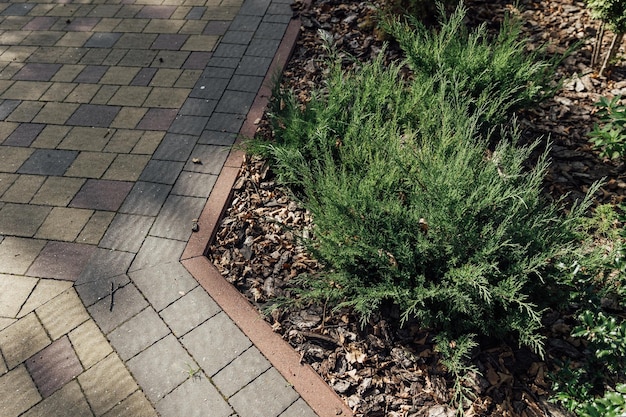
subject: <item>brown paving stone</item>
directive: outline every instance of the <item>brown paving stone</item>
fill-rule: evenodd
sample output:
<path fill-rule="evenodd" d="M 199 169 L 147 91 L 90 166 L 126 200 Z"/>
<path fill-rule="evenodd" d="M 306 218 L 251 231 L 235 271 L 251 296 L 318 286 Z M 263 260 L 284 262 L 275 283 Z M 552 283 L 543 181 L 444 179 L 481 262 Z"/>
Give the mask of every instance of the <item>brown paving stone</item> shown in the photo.
<path fill-rule="evenodd" d="M 137 126 L 148 110 L 147 108 L 129 107 L 122 107 L 122 108 L 116 117 L 111 124 L 111 128 L 129 129 L 133 129 Z"/>
<path fill-rule="evenodd" d="M 147 130 L 159 130 L 166 131 L 169 127 L 175 118 L 177 113 L 177 109 L 168 109 L 150 108 L 146 113 L 140 122 L 137 126 L 138 129 Z"/>
<path fill-rule="evenodd" d="M 154 87 L 143 105 L 147 107 L 166 108 L 180 108 L 189 94 L 190 90 L 188 89 L 178 88 L 174 89 L 168 88 Z"/>
<path fill-rule="evenodd" d="M 44 106 L 33 120 L 34 123 L 39 123 L 63 125 L 74 112 L 78 106 L 78 104 L 69 103 L 47 102 Z"/>
<path fill-rule="evenodd" d="M 80 84 L 66 97 L 65 101 L 72 103 L 89 103 L 93 98 L 96 94 L 100 88 L 100 86 L 96 84 Z"/>
<path fill-rule="evenodd" d="M 61 207 L 67 206 L 73 197 L 78 191 L 84 182 L 85 180 L 80 178 L 52 177 L 48 177 L 31 200 L 31 204 L 40 205 L 58 206 Z"/>
<path fill-rule="evenodd" d="M 15 237 L 5 237 L 0 244 L 0 273 L 17 274 L 24 274 L 43 248 L 46 242 L 45 241 L 30 239 Z"/>
<path fill-rule="evenodd" d="M 36 387 L 31 379 L 25 366 L 21 366 L 5 374 L 0 377 L 0 412 L 3 416 L 10 417 L 16 417 L 40 401 L 41 397 L 38 392 Z"/>
<path fill-rule="evenodd" d="M 20 417 L 50 417 L 53 412 L 55 417 L 94 417 L 77 381 L 74 380 L 69 382 L 50 396 L 44 399 L 26 412 Z"/>
<path fill-rule="evenodd" d="M 37 284 L 38 280 L 34 278 L 30 278 L 21 276 L 4 274 L 0 274 L 0 317 L 7 317 L 12 318 L 17 316 L 22 306 L 26 301 L 34 288 Z"/>
<path fill-rule="evenodd" d="M 39 307 L 35 311 L 38 317 L 51 338 L 55 340 L 68 333 L 90 318 L 84 306 L 76 293 L 75 288 L 70 288 Z"/>
<path fill-rule="evenodd" d="M 1 123 L 0 121 L 0 136 L 1 138 L 5 138 L 4 140 L 10 136 L 14 130 L 18 128 L 20 125 L 19 123 L 11 122 L 6 122 L 2 121 Z M 12 110 L 13 109 L 9 109 L 7 114 L 11 112 Z M 0 108 L 1 109 L 4 103 L 0 104 Z M 0 139 L 0 144 L 4 143 Z M 1 120 L 5 117 L 0 117 Z M 6 104 L 9 101 L 5 101 Z M 18 103 L 15 100 L 14 103 Z M 0 112 L 1 114 L 2 110 L 0 110 Z"/>
<path fill-rule="evenodd" d="M 105 173 L 103 177 L 105 179 L 124 181 L 137 181 L 137 180 L 151 157 L 147 155 L 136 155 L 120 154 L 115 159 L 109 168 Z"/>
<path fill-rule="evenodd" d="M 111 98 L 120 87 L 112 85 L 103 85 L 98 91 L 97 93 L 91 101 L 91 104 L 96 105 L 105 105 Z"/>
<path fill-rule="evenodd" d="M 140 107 L 144 102 L 146 98 L 151 91 L 151 87 L 133 86 L 126 86 L 119 89 L 110 100 L 108 103 L 110 105 L 117 106 L 121 106 Z"/>
<path fill-rule="evenodd" d="M 113 352 L 112 348 L 102 333 L 93 320 L 88 320 L 69 333 L 69 338 L 84 368 L 87 369 L 103 359 Z"/>
<path fill-rule="evenodd" d="M 164 87 L 172 87 L 176 82 L 182 73 L 182 70 L 174 69 L 160 68 L 157 72 L 151 81 L 149 86 Z"/>
<path fill-rule="evenodd" d="M 136 144 L 131 153 L 136 154 L 145 154 L 150 155 L 154 153 L 160 144 L 165 135 L 165 132 L 153 131 L 145 131 L 142 136 L 138 143 Z"/>
<path fill-rule="evenodd" d="M 40 99 L 44 101 L 56 102 L 60 102 L 64 101 L 67 97 L 78 84 L 72 83 L 63 82 L 59 82 L 53 84 L 44 94 Z"/>
<path fill-rule="evenodd" d="M 72 243 L 60 242 L 48 242 L 26 273 L 28 276 L 57 279 L 74 281 L 79 277 L 87 262 L 95 250 L 95 246 Z"/>
<path fill-rule="evenodd" d="M 39 279 L 37 284 L 32 292 L 22 307 L 18 315 L 18 318 L 23 317 L 30 313 L 56 296 L 72 287 L 72 281 L 62 281 L 50 279 Z"/>
<path fill-rule="evenodd" d="M 126 196 L 132 187 L 132 182 L 104 180 L 97 180 L 89 179 L 77 194 L 70 204 L 71 207 L 82 208 L 88 208 L 97 210 L 114 211 L 118 210 Z"/>
<path fill-rule="evenodd" d="M 6 118 L 7 121 L 20 122 L 31 122 L 35 116 L 43 107 L 45 103 L 41 102 L 33 101 L 25 101 L 20 103 L 16 109 Z"/>
<path fill-rule="evenodd" d="M 37 148 L 43 148 L 52 149 L 56 148 L 63 139 L 71 129 L 70 127 L 63 126 L 47 125 L 35 140 L 30 147 Z"/>
<path fill-rule="evenodd" d="M 90 218 L 93 212 L 90 210 L 61 207 L 53 207 L 50 213 L 35 235 L 35 238 L 51 240 L 65 241 L 70 242 L 75 240 Z"/>
<path fill-rule="evenodd" d="M 73 127 L 58 146 L 58 148 L 63 149 L 100 152 L 106 145 L 115 131 L 111 129 L 105 128 Z"/>
<path fill-rule="evenodd" d="M 43 327 L 34 313 L 30 313 L 13 324 L 0 332 L 0 349 L 6 361 L 8 368 L 12 369 L 51 343 L 50 339 L 46 333 Z"/>
<path fill-rule="evenodd" d="M 112 163 L 116 155 L 112 153 L 88 152 L 81 152 L 66 172 L 65 175 L 69 177 L 100 178 Z"/>
<path fill-rule="evenodd" d="M 33 380 L 43 398 L 48 397 L 81 373 L 83 369 L 67 337 L 64 337 L 57 340 L 27 360 L 26 365 Z"/>
<path fill-rule="evenodd" d="M 45 177 L 33 175 L 20 175 L 6 192 L 1 196 L 0 201 L 16 203 L 28 203 L 39 189 L 45 180 Z"/>
<path fill-rule="evenodd" d="M 48 215 L 51 209 L 49 207 L 35 206 L 23 204 L 5 204 L 0 211 L 0 234 L 4 235 L 32 237 Z"/>
<path fill-rule="evenodd" d="M 124 130 L 121 129 L 116 131 L 112 138 L 104 149 L 104 152 L 123 153 L 125 154 L 130 153 L 141 137 L 144 132 L 137 130 L 124 129 Z"/>
<path fill-rule="evenodd" d="M 114 216 L 114 212 L 100 211 L 96 211 L 85 226 L 76 240 L 77 243 L 81 243 L 97 245 L 106 231 Z"/>
<path fill-rule="evenodd" d="M 112 67 L 108 69 L 108 70 L 100 81 L 102 83 L 106 84 L 110 84 L 129 85 L 140 69 L 135 67 Z"/>
<path fill-rule="evenodd" d="M 116 354 L 110 354 L 109 356 L 78 376 L 78 380 L 91 407 L 95 414 L 99 416 L 105 413 L 132 393 L 138 389 L 137 385 L 122 362 Z"/>
<path fill-rule="evenodd" d="M 191 35 L 185 44 L 182 48 L 182 50 L 191 51 L 201 51 L 208 52 L 213 51 L 216 45 L 219 38 L 217 36 L 205 35 Z"/>
<path fill-rule="evenodd" d="M 11 186 L 18 177 L 16 174 L 0 173 L 0 196 Z"/>
<path fill-rule="evenodd" d="M 1 98 L 6 99 L 33 100 L 38 100 L 51 85 L 51 82 L 27 81 L 16 81 L 2 94 Z"/>

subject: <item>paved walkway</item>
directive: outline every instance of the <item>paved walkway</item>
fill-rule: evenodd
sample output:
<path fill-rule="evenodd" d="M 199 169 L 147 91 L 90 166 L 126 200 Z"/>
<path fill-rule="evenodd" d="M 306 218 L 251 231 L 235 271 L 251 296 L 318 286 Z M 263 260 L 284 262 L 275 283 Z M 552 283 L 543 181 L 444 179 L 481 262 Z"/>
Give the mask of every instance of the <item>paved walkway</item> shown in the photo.
<path fill-rule="evenodd" d="M 206 204 L 248 114 L 293 15 L 288 0 L 29 0 L 0 3 L 0 416 L 89 416 L 168 417 L 211 416 L 271 417 L 313 416 L 317 414 L 251 340 L 238 325 L 207 292 L 196 276 L 191 254 L 188 269 L 181 261 L 196 219 L 220 216 Z"/>

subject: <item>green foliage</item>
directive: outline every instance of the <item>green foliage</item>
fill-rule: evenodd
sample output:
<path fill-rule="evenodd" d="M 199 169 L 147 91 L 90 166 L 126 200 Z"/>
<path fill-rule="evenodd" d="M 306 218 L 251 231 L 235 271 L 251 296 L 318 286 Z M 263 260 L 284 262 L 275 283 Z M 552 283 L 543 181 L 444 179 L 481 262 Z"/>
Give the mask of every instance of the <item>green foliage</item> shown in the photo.
<path fill-rule="evenodd" d="M 441 363 L 453 377 L 454 384 L 453 389 L 455 395 L 454 402 L 460 415 L 462 415 L 463 406 L 466 399 L 470 399 L 473 394 L 469 388 L 471 382 L 470 379 L 472 374 L 477 374 L 478 370 L 476 366 L 470 364 L 471 351 L 479 345 L 474 340 L 475 335 L 463 335 L 455 340 L 450 339 L 447 334 L 443 333 L 435 336 L 436 349 L 440 354 L 442 358 Z"/>
<path fill-rule="evenodd" d="M 591 16 L 595 19 L 599 19 L 606 23 L 611 30 L 618 33 L 626 32 L 626 0 L 586 0 L 588 6 L 591 12 Z"/>
<path fill-rule="evenodd" d="M 490 124 L 499 123 L 512 111 L 534 105 L 555 93 L 559 87 L 554 81 L 554 73 L 560 57 L 545 61 L 542 50 L 531 53 L 525 52 L 525 40 L 521 38 L 521 24 L 519 20 L 507 17 L 502 24 L 499 34 L 494 38 L 490 36 L 484 24 L 470 32 L 463 23 L 467 10 L 461 3 L 450 17 L 446 19 L 444 10 L 440 7 L 441 27 L 438 31 L 428 29 L 420 22 L 411 16 L 406 19 L 392 18 L 383 23 L 384 30 L 396 38 L 406 55 L 408 63 L 418 78 L 437 78 L 441 80 L 455 80 L 460 90 L 475 98 L 486 98 L 498 104 L 499 111 L 494 114 L 487 113 L 483 115 Z"/>
<path fill-rule="evenodd" d="M 429 0 L 384 0 L 381 7 L 383 14 L 388 15 L 410 16 L 422 22 L 428 22 L 436 16 L 437 8 L 437 3 Z M 445 0 L 439 4 L 442 4 L 446 7 L 456 5 L 459 0 Z"/>
<path fill-rule="evenodd" d="M 621 98 L 620 96 L 616 96 L 609 100 L 607 97 L 601 97 L 599 101 L 593 104 L 600 109 L 597 113 L 601 120 L 602 126 L 595 124 L 593 129 L 589 134 L 591 140 L 595 146 L 601 150 L 600 156 L 614 159 L 626 156 L 626 106 L 618 104 Z"/>

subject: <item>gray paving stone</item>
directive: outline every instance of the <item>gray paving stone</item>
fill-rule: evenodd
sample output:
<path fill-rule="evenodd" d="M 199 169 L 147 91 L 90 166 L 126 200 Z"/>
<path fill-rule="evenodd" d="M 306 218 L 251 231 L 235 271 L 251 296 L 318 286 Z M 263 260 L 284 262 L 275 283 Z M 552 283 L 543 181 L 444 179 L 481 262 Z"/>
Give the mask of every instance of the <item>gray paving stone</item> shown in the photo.
<path fill-rule="evenodd" d="M 232 396 L 242 388 L 266 371 L 271 365 L 264 356 L 260 353 L 256 347 L 252 346 L 242 354 L 235 359 L 212 378 L 214 383 L 218 388 L 227 398 Z"/>
<path fill-rule="evenodd" d="M 213 187 L 217 179 L 216 175 L 184 171 L 183 171 L 172 190 L 172 194 L 186 196 L 208 198 Z"/>
<path fill-rule="evenodd" d="M 116 285 L 124 285 L 129 281 L 125 274 L 133 259 L 133 254 L 125 252 L 108 250 L 109 249 L 98 248 L 91 257 L 75 283 L 76 289 L 84 304 L 88 306 L 109 295 L 110 291 L 110 284 L 112 281 Z"/>
<path fill-rule="evenodd" d="M 271 63 L 272 58 L 264 57 L 244 56 L 241 61 L 235 73 L 239 75 L 244 75 L 265 76 L 269 67 Z"/>
<path fill-rule="evenodd" d="M 174 262 L 178 262 L 183 252 L 187 242 L 157 237 L 149 236 L 145 239 L 141 248 L 128 271 L 133 271 L 164 263 Z"/>
<path fill-rule="evenodd" d="M 238 134 L 244 121 L 244 117 L 240 115 L 221 113 L 215 112 L 211 117 L 208 123 L 204 129 L 209 130 Z"/>
<path fill-rule="evenodd" d="M 212 57 L 210 63 L 214 66 L 218 67 L 233 68 L 237 68 L 239 64 L 240 60 L 240 58 L 218 57 Z"/>
<path fill-rule="evenodd" d="M 272 0 L 246 0 L 242 5 L 239 14 L 242 15 L 251 15 L 262 16 L 265 14 L 268 7 Z"/>
<path fill-rule="evenodd" d="M 198 366 L 173 335 L 169 335 L 149 347 L 128 361 L 127 365 L 131 372 L 142 388 L 148 399 L 155 403 L 173 390 L 187 379 L 189 378 L 189 369 L 196 370 Z"/>
<path fill-rule="evenodd" d="M 243 57 L 246 51 L 247 47 L 246 45 L 222 43 L 218 44 L 218 46 L 213 54 L 213 57 L 234 58 L 239 58 Z"/>
<path fill-rule="evenodd" d="M 172 133 L 168 133 L 164 137 L 159 146 L 153 155 L 153 159 L 172 161 L 186 161 L 197 140 L 195 136 Z"/>
<path fill-rule="evenodd" d="M 200 78 L 191 92 L 189 97 L 209 100 L 219 100 L 226 89 L 226 87 L 229 83 L 229 79 L 225 78 L 220 78 L 213 77 L 209 78 Z"/>
<path fill-rule="evenodd" d="M 287 410 L 280 414 L 280 417 L 317 417 L 317 415 L 301 397 L 296 402 L 291 405 Z"/>
<path fill-rule="evenodd" d="M 221 312 L 216 315 L 181 338 L 182 343 L 210 378 L 251 346 L 251 342 L 232 321 L 225 313 Z"/>
<path fill-rule="evenodd" d="M 272 1 L 267 10 L 267 12 L 264 18 L 274 15 L 283 15 L 287 16 L 291 19 L 294 14 L 293 10 L 291 7 L 290 3 L 286 2 L 282 3 L 280 2 Z"/>
<path fill-rule="evenodd" d="M 67 169 L 78 155 L 78 151 L 58 150 L 39 149 L 34 151 L 30 158 L 22 165 L 17 173 L 24 174 L 47 175 L 59 176 L 63 175 Z"/>
<path fill-rule="evenodd" d="M 134 356 L 146 348 L 171 333 L 168 328 L 153 308 L 148 307 L 136 315 L 107 335 L 112 346 L 116 349 L 122 360 L 126 361 Z"/>
<path fill-rule="evenodd" d="M 140 181 L 173 185 L 184 166 L 184 162 L 169 161 L 151 160 L 144 169 L 139 179 Z"/>
<path fill-rule="evenodd" d="M 165 263 L 135 271 L 129 273 L 131 279 L 156 310 L 160 311 L 172 303 L 197 286 L 197 282 L 179 262 L 172 262 L 170 263 Z"/>
<path fill-rule="evenodd" d="M 125 200 L 119 211 L 123 213 L 127 213 L 148 216 L 156 216 L 160 210 L 162 205 L 165 201 L 172 187 L 168 185 L 151 182 L 140 181 L 135 183 L 131 191 Z"/>
<path fill-rule="evenodd" d="M 176 337 L 180 337 L 211 317 L 220 312 L 220 308 L 200 285 L 192 290 L 160 312 L 160 315 L 170 328 Z"/>
<path fill-rule="evenodd" d="M 200 116 L 210 116 L 215 108 L 217 104 L 217 100 L 204 99 L 200 98 L 188 98 L 181 109 L 179 113 L 183 115 Z"/>
<path fill-rule="evenodd" d="M 112 310 L 111 308 L 111 295 L 107 296 L 92 306 L 88 308 L 90 314 L 104 333 L 106 334 L 110 332 L 145 308 L 148 304 L 141 294 L 133 284 L 130 283 L 123 287 L 116 290 L 114 294 L 114 301 Z"/>
<path fill-rule="evenodd" d="M 262 39 L 258 39 L 254 38 L 250 43 L 247 50 L 247 55 L 252 56 L 266 57 L 273 58 L 274 55 L 280 44 L 280 40 Z"/>
<path fill-rule="evenodd" d="M 226 146 L 206 145 L 197 145 L 191 154 L 192 160 L 188 161 L 185 167 L 185 171 L 205 173 L 217 175 L 220 173 L 221 169 L 229 154 L 231 148 Z M 193 159 L 198 159 L 202 163 L 193 163 Z"/>
<path fill-rule="evenodd" d="M 264 78 L 256 76 L 246 76 L 234 75 L 231 80 L 228 86 L 228 90 L 236 91 L 240 91 L 252 93 L 256 94 L 262 85 Z"/>
<path fill-rule="evenodd" d="M 234 73 L 234 69 L 230 68 L 212 66 L 209 61 L 209 65 L 203 70 L 200 80 L 206 81 L 212 79 L 218 78 L 222 78 L 229 79 Z"/>
<path fill-rule="evenodd" d="M 190 377 L 173 391 L 167 395 L 156 404 L 157 410 L 162 417 L 204 417 L 208 416 L 215 417 L 227 417 L 231 415 L 233 411 L 229 405 L 215 388 L 203 375 L 197 374 L 197 377 Z"/>
<path fill-rule="evenodd" d="M 99 247 L 115 250 L 136 253 L 138 252 L 154 221 L 153 217 L 142 216 L 138 215 L 118 213 L 113 220 L 99 244 Z"/>
<path fill-rule="evenodd" d="M 202 134 L 198 141 L 198 144 L 203 144 L 223 146 L 230 146 L 234 144 L 237 138 L 237 133 L 224 132 L 211 130 L 205 130 Z"/>
<path fill-rule="evenodd" d="M 183 241 L 187 240 L 192 232 L 193 219 L 198 218 L 205 204 L 205 199 L 201 198 L 170 195 L 166 201 L 151 230 L 149 235 Z"/>
<path fill-rule="evenodd" d="M 256 96 L 256 93 L 226 90 L 219 102 L 216 108 L 216 112 L 238 114 L 244 116 L 249 112 L 250 107 Z"/>
<path fill-rule="evenodd" d="M 178 115 L 168 130 L 169 132 L 179 134 L 199 136 L 202 132 L 204 128 L 208 121 L 209 117 L 204 116 Z"/>
<path fill-rule="evenodd" d="M 287 25 L 283 23 L 262 22 L 255 33 L 255 38 L 260 39 L 281 40 L 286 29 Z"/>
<path fill-rule="evenodd" d="M 257 16 L 238 14 L 233 20 L 229 27 L 229 31 L 233 30 L 240 31 L 255 31 L 262 20 L 262 16 Z"/>
<path fill-rule="evenodd" d="M 267 15 L 263 17 L 263 22 L 276 23 L 280 23 L 288 25 L 293 18 L 293 16 L 292 15 L 280 14 L 275 14 L 271 15 Z"/>
<path fill-rule="evenodd" d="M 297 393 L 275 368 L 271 368 L 249 384 L 228 400 L 240 417 L 274 417 L 278 416 L 296 401 L 299 396 Z"/>
<path fill-rule="evenodd" d="M 253 37 L 254 33 L 253 31 L 240 31 L 230 30 L 222 37 L 222 42 L 247 45 Z"/>

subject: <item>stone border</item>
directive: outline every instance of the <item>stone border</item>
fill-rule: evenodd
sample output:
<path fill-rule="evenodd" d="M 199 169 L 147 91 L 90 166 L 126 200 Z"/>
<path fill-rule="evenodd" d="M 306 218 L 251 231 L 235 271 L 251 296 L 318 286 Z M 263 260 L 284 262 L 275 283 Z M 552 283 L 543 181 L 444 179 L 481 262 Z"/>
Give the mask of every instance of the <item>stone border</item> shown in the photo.
<path fill-rule="evenodd" d="M 352 412 L 334 391 L 309 365 L 301 363 L 299 354 L 265 322 L 256 309 L 242 294 L 223 278 L 219 272 L 206 256 L 209 246 L 213 241 L 220 221 L 229 206 L 233 193 L 232 189 L 237 179 L 243 163 L 244 151 L 235 148 L 230 153 L 220 174 L 198 221 L 199 230 L 191 236 L 181 257 L 181 262 L 190 273 L 271 363 L 285 378 L 316 413 L 321 417 L 342 416 L 353 416 Z M 255 121 L 262 117 L 271 95 L 270 85 L 273 76 L 284 68 L 295 46 L 301 24 L 300 19 L 293 19 L 289 24 L 259 91 L 240 131 L 239 137 L 252 137 L 256 131 Z M 238 139 L 235 146 L 241 141 Z"/>

